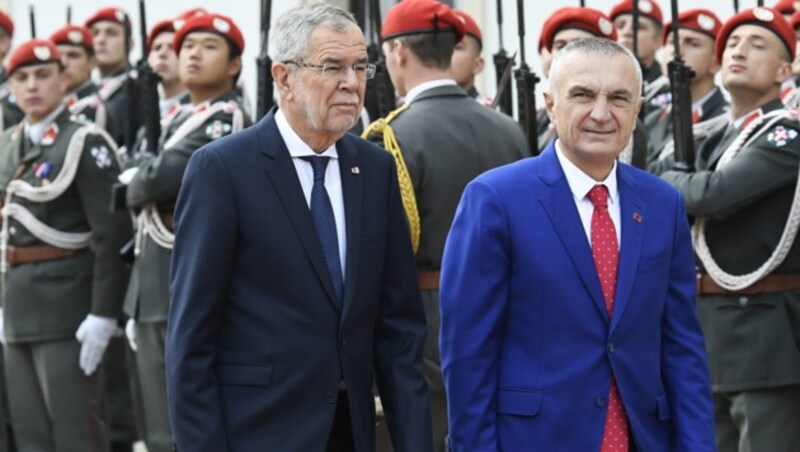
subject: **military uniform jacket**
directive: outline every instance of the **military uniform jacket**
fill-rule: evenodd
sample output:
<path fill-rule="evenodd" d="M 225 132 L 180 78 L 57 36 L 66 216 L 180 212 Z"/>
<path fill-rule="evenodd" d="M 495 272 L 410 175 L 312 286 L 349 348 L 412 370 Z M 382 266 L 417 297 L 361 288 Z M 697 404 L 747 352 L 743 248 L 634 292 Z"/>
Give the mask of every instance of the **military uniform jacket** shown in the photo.
<path fill-rule="evenodd" d="M 649 170 L 659 158 L 666 145 L 674 140 L 674 125 L 671 112 L 671 103 L 668 106 L 657 111 L 652 112 L 644 119 L 648 137 L 647 158 L 647 166 Z M 693 111 L 693 124 L 698 124 L 727 113 L 730 107 L 719 88 L 715 87 L 711 95 L 698 107 L 697 112 Z M 695 150 L 704 141 L 695 138 Z"/>
<path fill-rule="evenodd" d="M 0 68 L 0 131 L 4 130 L 22 121 L 24 114 L 16 103 L 11 95 L 9 86 L 8 77 L 4 69 Z"/>
<path fill-rule="evenodd" d="M 519 125 L 506 115 L 486 108 L 476 102 L 457 86 L 448 85 L 425 90 L 412 100 L 408 108 L 395 119 L 391 123 L 414 186 L 421 227 L 420 246 L 416 257 L 419 271 L 439 270 L 445 241 L 458 203 L 467 183 L 486 170 L 518 160 L 530 154 L 525 137 Z"/>
<path fill-rule="evenodd" d="M 98 94 L 98 86 L 91 79 L 80 86 L 72 93 L 66 96 L 65 101 L 71 113 L 81 120 L 93 122 L 106 131 L 113 137 L 115 133 L 114 126 L 105 104 L 103 103 Z"/>
<path fill-rule="evenodd" d="M 21 124 L 0 134 L 0 193 L 6 200 L 5 205 L 18 204 L 28 209 L 38 220 L 59 231 L 77 233 L 92 231 L 89 247 L 69 258 L 10 266 L 4 276 L 2 300 L 4 310 L 6 339 L 12 343 L 73 337 L 81 321 L 90 313 L 100 316 L 115 318 L 120 316 L 128 273 L 117 252 L 131 235 L 131 221 L 126 213 L 110 213 L 111 186 L 116 182 L 119 172 L 112 144 L 92 125 L 74 120 L 65 108 L 48 128 L 40 143 L 31 148 L 22 156 L 24 133 Z M 27 168 L 19 179 L 35 187 L 45 186 L 55 180 L 62 170 L 69 145 L 76 133 L 87 126 L 93 131 L 86 135 L 73 181 L 61 195 L 48 202 L 33 202 L 19 196 L 7 197 L 6 189 L 17 169 L 26 164 Z M 8 220 L 8 246 L 19 247 L 48 245 L 35 236 L 14 217 Z"/>
<path fill-rule="evenodd" d="M 101 82 L 98 91 L 98 95 L 100 99 L 105 105 L 109 119 L 109 128 L 112 132 L 112 136 L 119 146 L 125 145 L 125 134 L 128 126 L 127 124 L 133 114 L 132 128 L 130 133 L 134 135 L 132 139 L 135 139 L 135 135 L 143 123 L 142 111 L 136 103 L 137 99 L 132 106 L 128 101 L 128 92 L 125 81 L 130 76 L 128 70 L 124 69 L 117 72 Z M 132 85 L 136 88 L 136 83 Z"/>
<path fill-rule="evenodd" d="M 669 80 L 662 72 L 660 64 L 656 62 L 643 71 L 644 93 L 645 103 L 643 107 L 645 116 L 655 111 L 662 109 L 671 103 L 671 92 Z"/>
<path fill-rule="evenodd" d="M 698 150 L 698 170 L 693 173 L 669 171 L 661 176 L 683 192 L 688 214 L 707 219 L 706 238 L 712 255 L 719 266 L 729 274 L 740 275 L 752 272 L 764 263 L 776 247 L 787 220 L 798 178 L 798 166 L 800 162 L 800 126 L 796 120 L 783 120 L 773 125 L 723 167 L 717 168 L 722 151 L 738 135 L 725 129 L 711 136 Z M 698 314 L 705 332 L 712 383 L 714 391 L 736 391 L 800 383 L 800 291 L 752 295 L 703 295 L 698 297 Z M 800 271 L 800 241 L 796 239 L 783 263 L 772 273 L 790 273 Z M 783 108 L 777 99 L 761 107 L 764 113 Z"/>
<path fill-rule="evenodd" d="M 159 155 L 139 156 L 139 169 L 128 186 L 127 199 L 130 208 L 140 210 L 154 204 L 159 212 L 171 216 L 189 158 L 197 149 L 214 140 L 234 132 L 235 115 L 241 115 L 246 127 L 249 123 L 236 101 L 236 94 L 231 92 L 214 100 L 195 107 L 187 104 L 165 119 L 158 147 Z M 169 274 L 171 250 L 161 246 L 149 235 L 142 235 L 131 280 L 125 299 L 124 313 L 140 322 L 158 322 L 167 320 L 169 305 Z M 192 121 L 217 104 L 224 104 L 225 108 L 206 117 L 187 131 L 184 125 L 192 125 Z M 169 142 L 181 128 L 183 137 L 176 142 Z"/>

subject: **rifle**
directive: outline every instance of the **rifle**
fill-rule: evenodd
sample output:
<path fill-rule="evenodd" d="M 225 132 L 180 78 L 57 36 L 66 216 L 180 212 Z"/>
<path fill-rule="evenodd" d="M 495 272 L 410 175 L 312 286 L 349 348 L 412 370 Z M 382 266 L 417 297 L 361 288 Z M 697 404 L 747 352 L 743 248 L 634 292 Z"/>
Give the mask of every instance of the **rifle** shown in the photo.
<path fill-rule="evenodd" d="M 36 31 L 35 16 L 34 7 L 33 5 L 29 5 L 29 20 L 30 24 L 31 36 L 32 39 L 36 39 Z"/>
<path fill-rule="evenodd" d="M 144 0 L 139 0 L 139 13 L 140 37 L 142 44 L 142 56 L 137 66 L 139 88 L 142 100 L 142 109 L 147 150 L 158 154 L 158 142 L 161 134 L 161 130 L 158 85 L 161 80 L 160 76 L 149 66 L 148 59 L 150 50 L 147 46 L 147 33 L 145 5 Z"/>
<path fill-rule="evenodd" d="M 672 104 L 671 117 L 673 124 L 673 131 L 675 155 L 675 168 L 684 171 L 691 171 L 694 167 L 695 156 L 691 109 L 692 105 L 690 83 L 695 74 L 691 69 L 687 67 L 681 57 L 680 49 L 678 9 L 677 0 L 671 0 L 673 23 L 672 27 L 674 52 L 672 61 L 668 62 L 668 70 L 672 94 Z"/>
<path fill-rule="evenodd" d="M 364 17 L 369 23 L 369 38 L 370 43 L 367 48 L 368 59 L 376 65 L 375 77 L 367 82 L 365 98 L 365 106 L 371 120 L 385 117 L 396 108 L 395 90 L 388 72 L 385 59 L 381 50 L 379 33 L 382 27 L 382 23 L 379 0 L 368 0 L 368 14 Z"/>
<path fill-rule="evenodd" d="M 513 66 L 514 58 L 509 58 L 503 44 L 503 40 L 502 25 L 503 21 L 502 6 L 502 0 L 497 0 L 497 16 L 500 48 L 493 56 L 497 85 L 495 99 L 495 103 L 499 106 L 501 111 L 508 115 L 513 115 L 513 109 L 510 82 L 509 78 L 503 78 L 503 75 L 509 67 Z"/>
<path fill-rule="evenodd" d="M 757 2 L 757 6 L 759 7 L 763 7 L 763 0 L 758 0 Z"/>
<path fill-rule="evenodd" d="M 67 25 L 70 25 L 72 22 L 72 12 L 71 7 L 69 4 L 67 7 L 66 20 L 67 18 Z"/>
<path fill-rule="evenodd" d="M 532 155 L 539 154 L 536 118 L 535 89 L 536 83 L 541 80 L 530 70 L 525 60 L 525 46 L 524 39 L 525 35 L 524 20 L 525 17 L 524 12 L 523 0 L 517 0 L 518 22 L 518 32 L 520 40 L 520 67 L 515 72 L 518 106 L 518 121 L 525 132 Z"/>
<path fill-rule="evenodd" d="M 258 84 L 257 95 L 256 121 L 264 117 L 275 104 L 273 96 L 273 78 L 271 72 L 272 61 L 268 54 L 268 37 L 271 19 L 271 0 L 261 0 L 261 17 L 260 21 L 261 39 L 261 44 L 260 55 L 256 58 Z"/>
<path fill-rule="evenodd" d="M 734 12 L 738 14 L 739 10 L 739 1 L 737 0 L 733 0 L 734 8 Z"/>

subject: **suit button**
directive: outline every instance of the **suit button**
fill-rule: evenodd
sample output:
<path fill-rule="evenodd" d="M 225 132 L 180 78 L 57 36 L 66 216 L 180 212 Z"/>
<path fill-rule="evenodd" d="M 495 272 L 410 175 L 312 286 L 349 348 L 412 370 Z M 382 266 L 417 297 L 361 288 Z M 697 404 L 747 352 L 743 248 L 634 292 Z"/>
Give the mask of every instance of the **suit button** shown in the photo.
<path fill-rule="evenodd" d="M 347 343 L 344 335 L 341 335 L 340 337 L 339 344 L 342 349 L 346 348 Z"/>
<path fill-rule="evenodd" d="M 607 403 L 607 402 L 606 398 L 602 396 L 598 396 L 595 400 L 595 405 L 599 408 L 601 409 L 606 407 Z"/>
<path fill-rule="evenodd" d="M 334 404 L 336 400 L 336 396 L 333 392 L 329 392 L 326 396 L 326 402 L 329 404 Z"/>
<path fill-rule="evenodd" d="M 748 303 L 748 298 L 744 296 L 743 296 L 739 298 L 738 303 L 739 301 L 740 306 L 746 306 Z"/>
<path fill-rule="evenodd" d="M 612 342 L 610 342 L 607 346 L 607 351 L 609 355 L 614 355 L 615 351 L 616 351 L 615 344 Z"/>

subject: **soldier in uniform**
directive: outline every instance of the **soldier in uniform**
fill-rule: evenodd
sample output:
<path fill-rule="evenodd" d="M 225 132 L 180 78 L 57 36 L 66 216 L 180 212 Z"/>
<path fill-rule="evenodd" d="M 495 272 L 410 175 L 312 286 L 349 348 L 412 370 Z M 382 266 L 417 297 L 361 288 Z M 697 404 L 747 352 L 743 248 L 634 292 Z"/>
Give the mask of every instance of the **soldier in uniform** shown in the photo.
<path fill-rule="evenodd" d="M 645 114 L 649 114 L 653 110 L 659 109 L 670 103 L 671 99 L 667 76 L 663 74 L 661 66 L 656 57 L 657 51 L 661 48 L 663 32 L 663 15 L 659 6 L 654 0 L 638 0 L 639 18 L 637 46 L 636 52 L 643 69 L 644 82 Z M 633 0 L 624 0 L 614 6 L 609 14 L 620 37 L 618 42 L 633 51 Z"/>
<path fill-rule="evenodd" d="M 708 138 L 698 150 L 695 172 L 667 171 L 661 176 L 682 191 L 688 213 L 696 217 L 693 234 L 699 270 L 697 311 L 705 334 L 715 407 L 717 442 L 720 451 L 796 451 L 800 441 L 800 331 L 800 241 L 796 240 L 798 213 L 798 171 L 800 164 L 800 129 L 797 112 L 784 109 L 779 97 L 781 83 L 789 77 L 796 44 L 793 30 L 779 12 L 765 7 L 743 11 L 729 19 L 721 29 L 716 45 L 717 60 L 721 65 L 722 83 L 731 96 L 731 121 L 724 129 Z"/>
<path fill-rule="evenodd" d="M 18 123 L 23 119 L 24 115 L 19 108 L 10 92 L 8 82 L 8 75 L 4 68 L 0 67 L 0 131 L 10 127 Z M 0 63 L 4 60 L 10 49 L 14 30 L 14 24 L 10 17 L 5 13 L 0 10 Z"/>
<path fill-rule="evenodd" d="M 795 53 L 792 65 L 792 75 L 789 80 L 783 83 L 781 91 L 781 99 L 787 108 L 795 108 L 800 107 L 800 49 Z M 798 40 L 800 40 L 800 10 L 791 16 L 789 22 Z"/>
<path fill-rule="evenodd" d="M 136 101 L 129 102 L 126 82 L 131 75 L 129 66 L 128 55 L 133 46 L 130 20 L 126 12 L 120 8 L 110 7 L 99 10 L 85 22 L 85 26 L 90 29 L 92 33 L 97 66 L 101 76 L 100 87 L 98 93 L 99 99 L 105 103 L 113 124 L 114 138 L 119 145 L 126 144 L 127 134 L 134 134 L 130 138 L 131 142 L 143 121 L 141 110 L 135 107 Z"/>
<path fill-rule="evenodd" d="M 458 85 L 463 89 L 474 99 L 479 103 L 487 107 L 491 107 L 493 102 L 492 96 L 484 96 L 480 94 L 475 86 L 475 77 L 483 71 L 484 67 L 484 60 L 481 55 L 482 49 L 482 34 L 474 18 L 465 12 L 460 10 L 453 10 L 457 15 L 463 19 L 465 28 L 465 36 L 461 41 L 456 44 L 451 61 L 451 72 Z"/>
<path fill-rule="evenodd" d="M 113 136 L 113 130 L 109 130 L 111 124 L 108 120 L 106 108 L 97 95 L 98 85 L 91 79 L 91 75 L 97 63 L 94 54 L 93 40 L 91 32 L 88 28 L 77 25 L 68 25 L 53 33 L 49 38 L 56 46 L 61 56 L 66 82 L 66 92 L 65 103 L 72 113 L 82 119 L 94 122 Z"/>
<path fill-rule="evenodd" d="M 692 118 L 696 149 L 707 136 L 725 126 L 727 122 L 728 103 L 725 99 L 720 88 L 715 85 L 715 78 L 720 66 L 714 54 L 715 42 L 722 24 L 713 12 L 703 9 L 693 9 L 679 13 L 679 26 L 677 31 L 680 42 L 681 57 L 688 67 L 695 73 L 691 80 Z M 673 148 L 666 145 L 673 141 L 672 104 L 650 113 L 644 121 L 648 134 L 647 170 L 657 174 L 672 167 L 674 162 L 668 158 Z M 672 60 L 674 51 L 673 40 L 672 23 L 668 23 L 665 28 L 665 59 Z"/>
<path fill-rule="evenodd" d="M 460 89 L 450 75 L 450 67 L 454 46 L 464 37 L 464 24 L 449 7 L 434 0 L 405 0 L 388 11 L 381 33 L 383 51 L 390 76 L 399 95 L 405 98 L 405 105 L 369 127 L 366 134 L 382 135 L 384 147 L 393 154 L 398 162 L 398 175 L 404 196 L 403 200 L 410 226 L 428 327 L 424 358 L 426 377 L 431 393 L 434 450 L 442 450 L 447 430 L 446 403 L 442 380 L 438 344 L 439 318 L 439 272 L 445 239 L 463 189 L 470 180 L 488 169 L 517 160 L 530 154 L 522 129 L 508 116 L 481 106 Z M 379 450 L 386 450 L 385 429 L 379 434 Z"/>
<path fill-rule="evenodd" d="M 119 331 L 116 320 L 120 315 L 128 272 L 116 253 L 131 233 L 130 219 L 123 213 L 109 213 L 111 189 L 119 174 L 113 140 L 94 124 L 73 119 L 63 102 L 64 78 L 59 54 L 54 44 L 46 40 L 33 40 L 20 45 L 13 53 L 7 65 L 11 88 L 26 116 L 23 122 L 0 135 L 0 185 L 4 199 L 0 240 L 0 271 L 3 277 L 2 296 L 8 396 L 15 437 L 20 450 L 58 450 L 109 451 L 108 427 L 102 403 L 102 368 L 98 368 L 111 337 Z"/>
<path fill-rule="evenodd" d="M 242 129 L 250 122 L 236 101 L 235 84 L 242 67 L 241 55 L 244 49 L 244 39 L 238 27 L 230 18 L 215 13 L 189 18 L 174 35 L 173 45 L 178 54 L 178 70 L 181 81 L 189 91 L 191 105 L 180 107 L 167 116 L 157 148 L 159 155 L 138 156 L 139 166 L 128 186 L 127 199 L 129 207 L 138 212 L 136 236 L 136 258 L 125 304 L 125 312 L 130 318 L 126 331 L 137 351 L 136 358 L 146 421 L 146 444 L 150 452 L 171 451 L 172 441 L 167 403 L 165 373 L 165 339 L 169 306 L 169 271 L 173 236 L 173 210 L 186 166 L 192 153 L 211 141 Z"/>

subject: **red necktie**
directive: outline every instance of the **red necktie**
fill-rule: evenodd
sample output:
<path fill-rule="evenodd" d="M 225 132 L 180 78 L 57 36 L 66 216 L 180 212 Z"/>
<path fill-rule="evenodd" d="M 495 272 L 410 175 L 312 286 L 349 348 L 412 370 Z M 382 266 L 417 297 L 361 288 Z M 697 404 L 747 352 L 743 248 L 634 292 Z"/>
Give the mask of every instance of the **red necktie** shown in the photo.
<path fill-rule="evenodd" d="M 613 313 L 619 255 L 619 251 L 616 231 L 608 210 L 608 188 L 603 185 L 597 185 L 590 190 L 588 197 L 594 207 L 591 222 L 591 245 L 597 273 L 600 280 L 603 295 L 610 319 Z M 613 374 L 608 401 L 608 410 L 601 447 L 601 452 L 626 452 L 629 448 L 629 440 L 627 418 L 620 394 Z"/>

